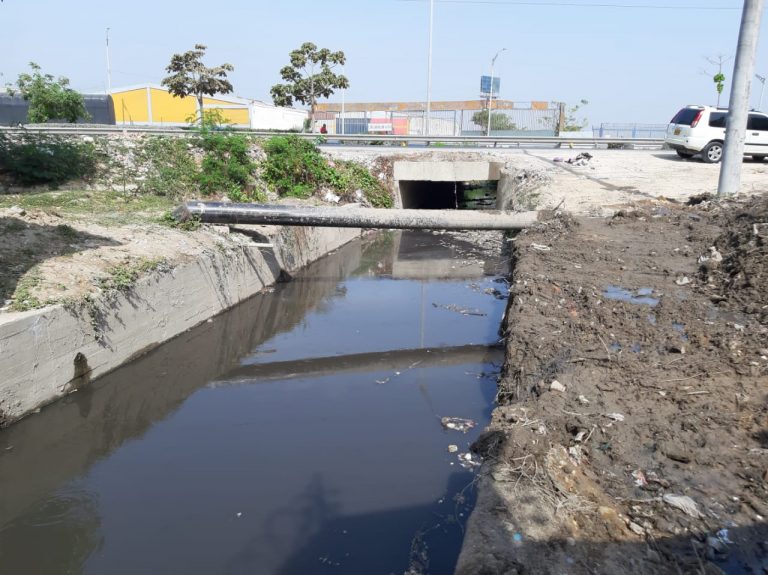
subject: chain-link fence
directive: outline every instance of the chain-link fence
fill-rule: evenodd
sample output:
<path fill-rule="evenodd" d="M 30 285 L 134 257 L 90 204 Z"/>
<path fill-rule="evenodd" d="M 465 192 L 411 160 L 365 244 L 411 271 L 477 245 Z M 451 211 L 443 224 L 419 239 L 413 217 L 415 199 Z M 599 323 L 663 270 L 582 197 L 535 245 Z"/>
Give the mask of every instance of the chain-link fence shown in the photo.
<path fill-rule="evenodd" d="M 522 103 L 503 101 L 495 102 L 488 122 L 489 116 L 486 102 L 439 102 L 429 115 L 429 125 L 427 130 L 427 115 L 423 104 L 414 104 L 410 110 L 407 104 L 386 103 L 382 104 L 351 104 L 342 112 L 338 104 L 326 104 L 318 106 L 315 123 L 315 131 L 319 131 L 324 124 L 327 133 L 348 135 L 363 134 L 369 135 L 384 134 L 407 136 L 419 135 L 450 136 L 481 136 L 489 134 L 496 137 L 513 136 L 556 136 L 561 118 L 561 107 L 556 103 L 546 103 L 540 102 Z"/>

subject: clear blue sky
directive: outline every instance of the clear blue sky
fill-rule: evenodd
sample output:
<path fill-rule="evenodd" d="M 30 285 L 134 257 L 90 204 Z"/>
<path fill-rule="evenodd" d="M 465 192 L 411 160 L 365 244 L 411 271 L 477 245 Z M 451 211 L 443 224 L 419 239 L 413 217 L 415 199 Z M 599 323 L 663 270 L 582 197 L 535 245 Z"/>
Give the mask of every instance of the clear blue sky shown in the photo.
<path fill-rule="evenodd" d="M 269 88 L 279 80 L 279 69 L 288 62 L 288 53 L 306 40 L 347 54 L 346 73 L 351 82 L 346 101 L 422 101 L 426 99 L 429 3 L 425 0 L 285 0 L 223 0 L 205 3 L 171 0 L 137 0 L 119 3 L 90 0 L 4 0 L 0 7 L 4 49 L 0 58 L 1 82 L 13 81 L 31 60 L 40 64 L 45 72 L 69 77 L 74 88 L 88 93 L 105 90 L 105 29 L 109 26 L 114 87 L 160 81 L 171 55 L 191 48 L 196 42 L 208 45 L 208 65 L 228 62 L 236 66 L 231 78 L 237 95 L 269 101 Z M 496 71 L 502 77 L 501 97 L 519 101 L 542 100 L 574 103 L 585 97 L 591 103 L 583 110 L 590 123 L 611 122 L 667 123 L 677 109 L 688 103 L 715 103 L 716 96 L 706 56 L 735 56 L 742 0 L 559 0 L 522 2 L 518 0 L 445 1 L 435 3 L 433 75 L 433 100 L 477 99 L 480 75 L 489 73 L 491 57 L 502 48 L 508 48 L 497 60 Z M 762 41 L 758 49 L 757 72 L 768 74 L 768 18 L 763 18 Z M 642 5 L 646 8 L 620 8 L 585 6 L 600 3 Z M 752 104 L 756 108 L 761 84 L 754 82 Z M 733 61 L 731 57 L 724 71 L 730 81 Z M 653 8 L 649 6 L 684 6 L 680 9 Z M 728 81 L 722 102 L 726 102 L 730 86 Z M 768 89 L 764 105 L 768 109 Z"/>

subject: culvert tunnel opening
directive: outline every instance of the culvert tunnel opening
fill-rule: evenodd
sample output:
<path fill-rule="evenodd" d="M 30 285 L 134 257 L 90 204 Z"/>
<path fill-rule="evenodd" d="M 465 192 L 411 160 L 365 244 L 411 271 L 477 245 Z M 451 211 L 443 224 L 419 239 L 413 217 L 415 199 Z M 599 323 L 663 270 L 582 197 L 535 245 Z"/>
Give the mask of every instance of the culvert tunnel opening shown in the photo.
<path fill-rule="evenodd" d="M 441 181 L 408 180 L 399 182 L 401 203 L 404 209 L 412 209 L 437 210 L 446 209 L 469 210 L 482 210 L 495 209 L 496 205 L 498 182 L 491 180 L 465 181 Z"/>

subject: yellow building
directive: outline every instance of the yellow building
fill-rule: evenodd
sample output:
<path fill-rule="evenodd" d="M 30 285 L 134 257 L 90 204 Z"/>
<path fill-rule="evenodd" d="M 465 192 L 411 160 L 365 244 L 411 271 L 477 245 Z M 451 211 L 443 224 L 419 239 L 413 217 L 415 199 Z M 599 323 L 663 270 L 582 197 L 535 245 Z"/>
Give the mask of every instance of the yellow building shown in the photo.
<path fill-rule="evenodd" d="M 110 92 L 114 108 L 116 125 L 133 125 L 176 126 L 189 124 L 191 119 L 198 116 L 197 101 L 194 97 L 181 98 L 173 96 L 163 86 L 150 84 L 115 89 Z M 231 126 L 251 127 L 250 116 L 250 101 L 240 98 L 227 96 L 209 97 L 205 96 L 203 102 L 204 110 L 218 110 Z"/>

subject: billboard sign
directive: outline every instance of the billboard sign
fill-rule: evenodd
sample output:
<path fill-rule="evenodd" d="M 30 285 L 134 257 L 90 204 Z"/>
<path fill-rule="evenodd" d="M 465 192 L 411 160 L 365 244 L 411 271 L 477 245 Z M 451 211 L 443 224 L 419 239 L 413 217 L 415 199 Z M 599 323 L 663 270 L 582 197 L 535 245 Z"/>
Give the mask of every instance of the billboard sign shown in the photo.
<path fill-rule="evenodd" d="M 481 76 L 481 94 L 486 95 L 491 94 L 491 76 Z M 500 77 L 493 77 L 493 89 L 492 91 L 494 95 L 498 95 L 500 92 Z"/>
<path fill-rule="evenodd" d="M 389 132 L 393 131 L 393 124 L 390 122 L 372 122 L 368 124 L 368 132 Z"/>

